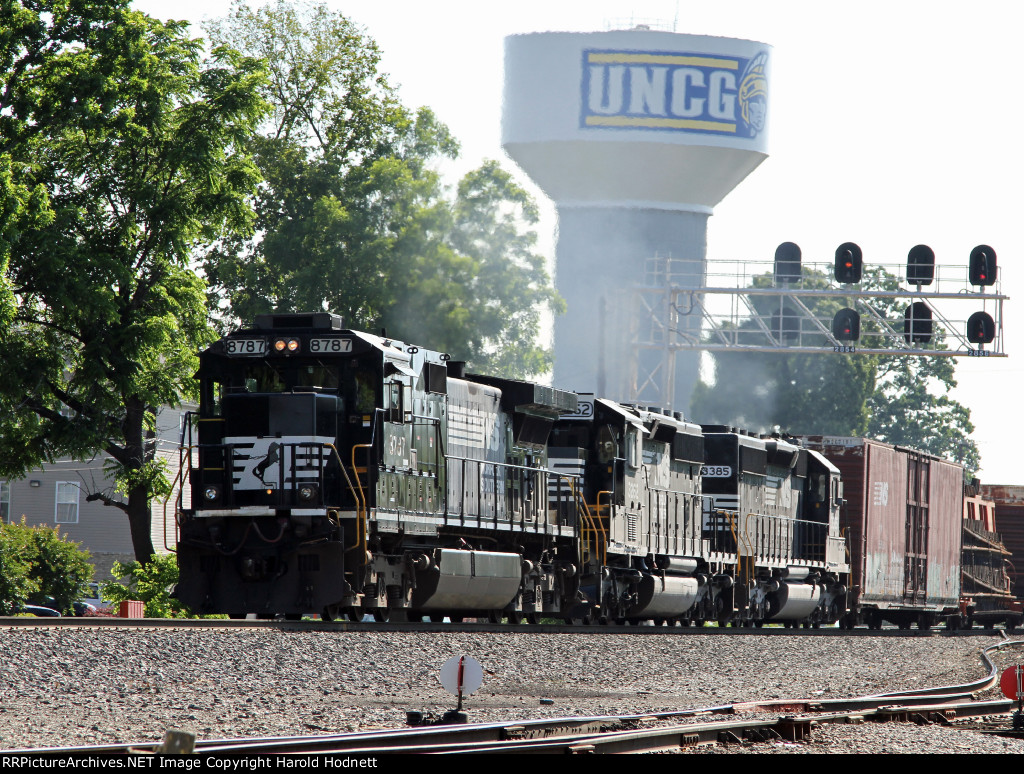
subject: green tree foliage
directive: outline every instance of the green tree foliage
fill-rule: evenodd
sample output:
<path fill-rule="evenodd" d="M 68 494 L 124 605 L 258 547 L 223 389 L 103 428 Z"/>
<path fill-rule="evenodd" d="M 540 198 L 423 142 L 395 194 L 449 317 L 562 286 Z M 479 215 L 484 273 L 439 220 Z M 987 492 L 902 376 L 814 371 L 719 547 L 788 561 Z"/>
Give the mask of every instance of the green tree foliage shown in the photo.
<path fill-rule="evenodd" d="M 171 589 L 178 580 L 178 566 L 174 554 L 154 555 L 144 564 L 136 561 L 124 564 L 115 562 L 111 573 L 116 577 L 121 578 L 124 582 L 109 582 L 102 585 L 103 598 L 116 603 L 128 600 L 136 600 L 144 602 L 144 615 L 148 618 L 194 618 L 190 611 L 178 601 L 170 596 Z"/>
<path fill-rule="evenodd" d="M 38 590 L 38 586 L 29 577 L 30 566 L 20 552 L 20 547 L 5 528 L 8 524 L 0 529 L 0 615 L 14 615 Z"/>
<path fill-rule="evenodd" d="M 192 395 L 197 350 L 211 339 L 203 282 L 190 270 L 189 260 L 197 245 L 252 229 L 251 197 L 259 177 L 246 145 L 265 108 L 259 91 L 264 75 L 259 63 L 221 47 L 204 60 L 201 41 L 188 38 L 184 22 L 160 22 L 128 8 L 127 0 L 74 0 L 70 2 L 0 1 L 0 196 L 0 263 L 7 258 L 5 281 L 13 296 L 0 295 L 0 445 L 0 476 L 21 476 L 32 466 L 64 456 L 82 458 L 106 453 L 115 489 L 88 495 L 127 513 L 136 556 L 145 563 L 152 554 L 149 500 L 169 490 L 163 466 L 155 454 L 155 416 L 158 405 L 175 405 Z"/>
<path fill-rule="evenodd" d="M 56 527 L 27 526 L 24 516 L 20 523 L 7 523 L 0 526 L 0 543 L 3 547 L 2 554 L 10 550 L 20 559 L 28 584 L 28 601 L 54 607 L 64 614 L 72 612 L 72 603 L 86 596 L 87 585 L 92 579 L 94 570 L 90 562 L 90 553 L 82 549 L 80 545 L 60 536 Z"/>
<path fill-rule="evenodd" d="M 867 432 L 868 436 L 920 450 L 963 463 L 967 471 L 977 471 L 980 466 L 980 454 L 977 446 L 970 436 L 974 429 L 968 409 L 945 394 L 956 385 L 953 360 L 949 358 L 879 358 L 877 388 L 866 403 L 871 417 Z"/>
<path fill-rule="evenodd" d="M 212 38 L 265 61 L 270 76 L 264 93 L 273 110 L 252 147 L 265 181 L 257 200 L 258 221 L 255 236 L 221 240 L 207 255 L 205 269 L 227 323 L 250 323 L 256 314 L 274 311 L 328 310 L 342 315 L 347 326 L 372 330 L 385 327 L 393 336 L 450 352 L 478 367 L 512 376 L 543 372 L 550 366 L 550 352 L 536 345 L 542 307 L 561 308 L 535 245 L 536 208 L 526 193 L 495 162 L 488 162 L 462 179 L 452 200 L 433 166 L 458 154 L 457 142 L 427 108 L 413 113 L 402 106 L 379 68 L 380 50 L 351 21 L 321 5 L 298 7 L 281 0 L 253 10 L 238 2 L 229 17 L 208 26 Z"/>
<path fill-rule="evenodd" d="M 963 463 L 968 470 L 977 470 L 980 460 L 976 444 L 969 437 L 973 430 L 968 410 L 945 394 L 955 386 L 953 359 L 936 357 L 903 357 L 861 354 L 849 355 L 813 355 L 747 352 L 715 352 L 715 381 L 697 383 L 691 404 L 692 415 L 700 422 L 728 424 L 760 432 L 779 430 L 796 435 L 868 436 L 894 444 L 905 445 Z M 896 290 L 898 279 L 880 268 L 866 269 L 860 287 L 866 290 Z M 903 330 L 903 301 L 874 300 L 874 305 L 895 330 Z M 882 331 L 871 319 L 862 315 L 860 348 L 885 347 Z M 808 304 L 818 319 L 828 328 L 834 315 L 844 304 L 841 299 L 825 298 Z M 754 297 L 755 306 L 766 318 L 779 309 L 779 297 Z M 805 272 L 801 288 L 829 288 L 826 277 Z M 827 338 L 804 332 L 803 344 L 826 347 Z M 770 274 L 755 278 L 754 287 L 771 287 L 774 281 Z M 944 348 L 943 333 L 937 325 L 931 348 Z M 740 333 L 757 331 L 756 322 L 746 321 L 740 325 Z"/>

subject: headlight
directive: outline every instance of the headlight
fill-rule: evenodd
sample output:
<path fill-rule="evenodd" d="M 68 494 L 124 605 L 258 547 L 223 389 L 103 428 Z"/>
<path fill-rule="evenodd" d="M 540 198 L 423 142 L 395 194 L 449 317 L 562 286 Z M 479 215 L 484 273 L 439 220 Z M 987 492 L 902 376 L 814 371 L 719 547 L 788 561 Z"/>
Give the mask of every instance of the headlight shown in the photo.
<path fill-rule="evenodd" d="M 205 488 L 203 494 L 206 501 L 211 502 L 215 501 L 219 498 L 220 494 L 219 487 L 211 485 L 206 487 Z"/>
<path fill-rule="evenodd" d="M 309 484 L 305 484 L 298 487 L 298 497 L 300 501 L 308 503 L 314 501 L 317 496 L 317 486 Z"/>
<path fill-rule="evenodd" d="M 294 338 L 290 339 L 276 339 L 273 346 L 275 351 L 281 353 L 297 353 L 300 349 L 300 340 Z"/>

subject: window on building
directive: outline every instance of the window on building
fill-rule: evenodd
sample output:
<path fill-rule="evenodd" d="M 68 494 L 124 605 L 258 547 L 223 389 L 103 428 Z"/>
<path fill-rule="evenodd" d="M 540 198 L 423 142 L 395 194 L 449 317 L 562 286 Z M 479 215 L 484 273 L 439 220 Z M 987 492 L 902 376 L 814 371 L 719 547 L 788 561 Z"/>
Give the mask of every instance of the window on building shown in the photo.
<path fill-rule="evenodd" d="M 79 488 L 76 482 L 56 482 L 56 508 L 55 519 L 56 523 L 78 523 L 79 519 L 78 507 L 79 501 Z"/>
<path fill-rule="evenodd" d="M 11 491 L 10 482 L 6 481 L 0 481 L 0 522 L 7 523 L 11 521 Z"/>

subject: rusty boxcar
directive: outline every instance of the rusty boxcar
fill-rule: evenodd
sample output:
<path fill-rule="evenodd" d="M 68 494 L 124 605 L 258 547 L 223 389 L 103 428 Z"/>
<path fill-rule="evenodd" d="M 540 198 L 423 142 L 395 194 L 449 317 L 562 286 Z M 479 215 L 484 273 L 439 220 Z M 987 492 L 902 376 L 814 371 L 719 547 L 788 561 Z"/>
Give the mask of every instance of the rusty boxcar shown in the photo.
<path fill-rule="evenodd" d="M 842 473 L 845 503 L 840 520 L 846 536 L 853 575 L 846 626 L 862 623 L 878 630 L 886 620 L 902 628 L 930 627 L 943 618 L 958 613 L 963 509 L 963 466 L 926 453 L 865 438 L 809 436 L 802 439 L 809 448 L 820 450 Z"/>

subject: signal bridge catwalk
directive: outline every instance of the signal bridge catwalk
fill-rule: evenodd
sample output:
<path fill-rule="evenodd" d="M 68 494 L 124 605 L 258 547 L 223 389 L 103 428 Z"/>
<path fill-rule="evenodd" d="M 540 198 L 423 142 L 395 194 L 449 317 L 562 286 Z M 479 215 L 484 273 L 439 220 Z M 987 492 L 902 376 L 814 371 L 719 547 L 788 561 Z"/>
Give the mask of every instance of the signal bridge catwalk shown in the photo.
<path fill-rule="evenodd" d="M 635 351 L 628 369 L 630 399 L 665 406 L 674 393 L 675 354 L 680 351 L 743 352 L 794 354 L 872 354 L 927 357 L 1006 357 L 1002 311 L 1008 296 L 1002 294 L 994 249 L 981 244 L 970 253 L 968 264 L 935 266 L 934 252 L 924 244 L 913 247 L 905 264 L 874 264 L 866 267 L 859 246 L 850 242 L 839 246 L 834 261 L 802 262 L 799 248 L 791 242 L 778 247 L 774 261 L 714 261 L 702 266 L 696 262 L 663 257 L 647 259 L 643 285 L 623 291 L 628 297 L 619 308 L 627 311 Z"/>

